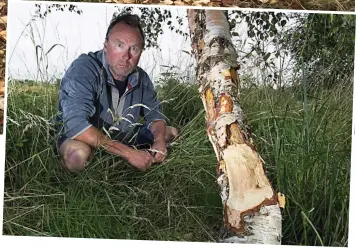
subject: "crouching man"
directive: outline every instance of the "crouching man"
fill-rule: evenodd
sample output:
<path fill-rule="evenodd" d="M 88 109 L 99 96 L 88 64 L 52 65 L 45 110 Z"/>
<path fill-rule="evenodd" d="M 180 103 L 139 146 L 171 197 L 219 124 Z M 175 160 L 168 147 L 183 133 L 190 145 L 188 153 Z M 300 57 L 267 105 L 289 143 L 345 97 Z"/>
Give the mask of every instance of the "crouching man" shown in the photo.
<path fill-rule="evenodd" d="M 59 95 L 58 114 L 56 118 L 57 127 L 60 127 L 58 137 L 57 146 L 63 167 L 72 172 L 78 172 L 84 169 L 92 154 L 94 149 L 101 147 L 113 154 L 118 155 L 140 170 L 144 171 L 150 168 L 153 163 L 161 163 L 167 156 L 167 144 L 177 136 L 178 132 L 174 127 L 167 126 L 151 80 L 145 71 L 137 66 L 144 47 L 145 40 L 138 16 L 127 14 L 113 19 L 107 30 L 103 49 L 98 51 L 80 55 L 70 66 L 61 81 Z M 144 118 L 145 124 L 138 123 L 140 116 Z"/>

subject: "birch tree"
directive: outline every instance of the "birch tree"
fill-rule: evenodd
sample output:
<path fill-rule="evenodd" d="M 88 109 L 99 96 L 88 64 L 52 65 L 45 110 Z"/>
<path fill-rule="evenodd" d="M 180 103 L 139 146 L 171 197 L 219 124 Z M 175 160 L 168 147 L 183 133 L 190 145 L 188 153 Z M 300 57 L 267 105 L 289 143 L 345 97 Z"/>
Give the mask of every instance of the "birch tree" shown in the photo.
<path fill-rule="evenodd" d="M 282 217 L 278 199 L 279 195 L 275 192 L 266 175 L 263 165 L 263 161 L 256 149 L 249 129 L 246 124 L 245 116 L 239 104 L 240 83 L 237 71 L 238 67 L 236 51 L 232 43 L 227 16 L 224 11 L 214 10 L 199 10 L 189 9 L 188 14 L 189 26 L 193 52 L 197 62 L 197 72 L 196 76 L 200 94 L 206 113 L 206 124 L 208 137 L 213 147 L 218 161 L 217 170 L 217 181 L 221 191 L 220 195 L 223 204 L 224 222 L 224 229 L 218 241 L 223 242 L 265 244 L 281 244 Z"/>

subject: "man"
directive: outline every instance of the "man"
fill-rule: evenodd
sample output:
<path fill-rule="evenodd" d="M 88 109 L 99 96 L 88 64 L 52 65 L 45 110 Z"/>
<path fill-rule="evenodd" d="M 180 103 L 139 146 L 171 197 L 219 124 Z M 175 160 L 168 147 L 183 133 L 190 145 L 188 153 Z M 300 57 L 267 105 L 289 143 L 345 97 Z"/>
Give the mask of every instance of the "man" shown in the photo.
<path fill-rule="evenodd" d="M 120 156 L 126 160 L 132 165 L 142 171 L 149 169 L 152 164 L 163 162 L 167 153 L 166 145 L 177 136 L 177 130 L 172 127 L 166 126 L 165 118 L 163 114 L 152 83 L 147 73 L 137 66 L 145 44 L 144 34 L 140 24 L 138 16 L 127 14 L 114 18 L 108 28 L 103 49 L 94 53 L 82 54 L 70 65 L 61 82 L 59 97 L 59 114 L 57 122 L 62 124 L 59 133 L 58 147 L 62 165 L 71 172 L 78 172 L 84 169 L 93 152 L 94 148 L 102 147 L 109 152 Z M 151 153 L 147 150 L 139 150 L 132 146 L 149 146 Z M 138 123 L 140 115 L 146 120 L 144 126 Z"/>

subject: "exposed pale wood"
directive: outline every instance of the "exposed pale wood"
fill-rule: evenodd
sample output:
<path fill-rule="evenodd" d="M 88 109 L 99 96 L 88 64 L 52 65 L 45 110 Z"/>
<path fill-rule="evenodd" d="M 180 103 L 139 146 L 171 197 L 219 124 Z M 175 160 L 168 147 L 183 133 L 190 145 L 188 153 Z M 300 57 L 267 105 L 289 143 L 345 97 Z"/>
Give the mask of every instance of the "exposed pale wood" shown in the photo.
<path fill-rule="evenodd" d="M 7 16 L 4 16 L 0 17 L 0 24 L 6 24 L 7 22 Z"/>
<path fill-rule="evenodd" d="M 158 4 L 163 5 L 174 5 L 173 1 L 169 0 L 161 0 L 161 2 L 160 0 Z"/>
<path fill-rule="evenodd" d="M 5 82 L 2 78 L 0 81 L 0 96 L 4 96 L 5 88 Z"/>
<path fill-rule="evenodd" d="M 0 37 L 6 40 L 7 31 L 6 30 L 2 30 L 1 32 L 0 30 Z"/>
<path fill-rule="evenodd" d="M 4 98 L 0 98 L 0 110 L 4 110 Z"/>
<path fill-rule="evenodd" d="M 187 4 L 181 1 L 174 1 L 174 5 L 179 6 L 183 6 Z"/>

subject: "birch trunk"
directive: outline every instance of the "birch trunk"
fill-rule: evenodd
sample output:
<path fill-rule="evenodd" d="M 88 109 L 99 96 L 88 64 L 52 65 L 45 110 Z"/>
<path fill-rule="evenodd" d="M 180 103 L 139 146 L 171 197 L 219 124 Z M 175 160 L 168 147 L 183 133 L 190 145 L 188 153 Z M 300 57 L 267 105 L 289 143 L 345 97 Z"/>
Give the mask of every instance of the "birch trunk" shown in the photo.
<path fill-rule="evenodd" d="M 217 169 L 218 176 L 217 181 L 221 190 L 221 197 L 224 209 L 224 229 L 217 241 L 224 242 L 260 244 L 281 244 L 281 230 L 282 220 L 280 207 L 278 201 L 278 195 L 274 192 L 263 168 L 263 162 L 255 147 L 249 130 L 245 123 L 245 116 L 239 104 L 239 80 L 237 72 L 237 54 L 231 40 L 228 21 L 223 11 L 215 10 L 199 10 L 189 9 L 188 13 L 189 25 L 193 52 L 197 62 L 197 81 L 200 86 L 199 90 L 206 113 L 207 133 L 216 154 L 218 162 Z"/>

